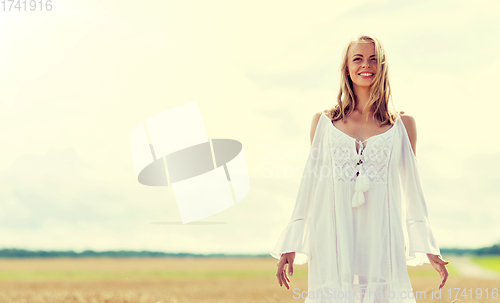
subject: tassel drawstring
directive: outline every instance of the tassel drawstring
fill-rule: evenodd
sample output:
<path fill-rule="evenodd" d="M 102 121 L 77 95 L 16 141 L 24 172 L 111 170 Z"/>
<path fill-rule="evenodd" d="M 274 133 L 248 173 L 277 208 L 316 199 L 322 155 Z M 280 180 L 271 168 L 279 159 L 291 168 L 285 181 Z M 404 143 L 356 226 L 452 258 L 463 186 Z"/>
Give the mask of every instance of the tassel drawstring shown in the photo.
<path fill-rule="evenodd" d="M 357 178 L 355 182 L 355 190 L 354 194 L 352 198 L 352 206 L 353 208 L 361 206 L 365 201 L 364 192 L 370 189 L 370 181 L 368 177 L 364 174 L 360 174 L 359 170 L 357 176 Z M 358 165 L 362 164 L 363 160 L 362 162 L 361 156 L 363 149 L 363 145 L 361 141 L 360 140 L 361 146 L 361 147 L 359 154 L 358 153 L 359 159 Z"/>
<path fill-rule="evenodd" d="M 356 180 L 355 187 L 355 191 L 352 200 L 352 207 L 358 207 L 362 205 L 365 201 L 364 192 L 370 189 L 370 183 L 369 179 L 366 175 L 362 174 L 358 175 L 358 176 Z"/>

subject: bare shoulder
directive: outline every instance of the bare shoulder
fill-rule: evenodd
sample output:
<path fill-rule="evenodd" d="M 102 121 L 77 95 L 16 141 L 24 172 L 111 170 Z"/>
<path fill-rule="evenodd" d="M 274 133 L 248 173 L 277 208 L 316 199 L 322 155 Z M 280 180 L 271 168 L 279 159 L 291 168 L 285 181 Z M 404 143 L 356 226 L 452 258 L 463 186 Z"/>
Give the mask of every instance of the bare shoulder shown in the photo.
<path fill-rule="evenodd" d="M 331 110 L 330 109 L 327 109 L 323 110 L 323 113 L 331 120 L 333 118 L 333 114 Z"/>
<path fill-rule="evenodd" d="M 416 155 L 416 151 L 417 133 L 416 121 L 415 121 L 414 117 L 402 111 L 401 110 L 400 115 L 403 123 L 406 129 L 413 150 L 415 155 Z"/>
<path fill-rule="evenodd" d="M 400 114 L 402 121 L 409 135 L 411 134 L 409 133 L 416 133 L 416 123 L 414 117 L 408 114 L 403 111 L 401 111 Z"/>
<path fill-rule="evenodd" d="M 318 124 L 321 116 L 323 113 L 328 117 L 331 119 L 332 115 L 329 109 L 325 110 L 315 113 L 312 119 L 310 134 L 310 138 L 311 144 L 312 144 L 316 130 Z"/>
<path fill-rule="evenodd" d="M 318 112 L 316 113 L 315 113 L 312 120 L 310 134 L 310 138 L 311 144 L 312 144 L 316 130 L 319 120 L 321 116 L 322 112 Z"/>

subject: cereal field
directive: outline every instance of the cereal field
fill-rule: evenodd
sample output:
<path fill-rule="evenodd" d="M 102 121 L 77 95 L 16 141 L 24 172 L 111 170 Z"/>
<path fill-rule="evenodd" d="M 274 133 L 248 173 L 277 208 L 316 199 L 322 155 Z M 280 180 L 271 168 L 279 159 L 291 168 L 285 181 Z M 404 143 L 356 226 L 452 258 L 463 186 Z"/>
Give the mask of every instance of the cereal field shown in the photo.
<path fill-rule="evenodd" d="M 296 266 L 290 290 L 279 286 L 275 276 L 277 259 L 269 258 L 133 258 L 126 259 L 98 258 L 80 259 L 62 258 L 60 259 L 0 259 L 0 302 L 61 303 L 87 302 L 92 303 L 102 302 L 113 303 L 135 302 L 139 303 L 202 302 L 303 302 L 303 299 L 294 299 L 293 287 L 307 291 L 307 265 Z M 414 291 L 425 291 L 426 299 L 417 299 L 417 302 L 453 302 L 457 291 L 452 288 L 459 288 L 458 302 L 500 302 L 500 298 L 495 299 L 491 298 L 491 289 L 500 287 L 499 280 L 475 278 L 460 276 L 454 266 L 449 266 L 450 276 L 446 285 L 441 292 L 441 299 L 431 299 L 431 291 L 436 291 L 440 281 L 438 274 L 429 264 L 419 267 L 408 267 Z M 481 299 L 471 298 L 477 294 L 477 288 L 484 294 Z M 486 298 L 484 289 L 488 289 L 489 298 Z M 450 300 L 448 288 L 452 290 Z M 462 289 L 466 289 L 466 298 Z"/>

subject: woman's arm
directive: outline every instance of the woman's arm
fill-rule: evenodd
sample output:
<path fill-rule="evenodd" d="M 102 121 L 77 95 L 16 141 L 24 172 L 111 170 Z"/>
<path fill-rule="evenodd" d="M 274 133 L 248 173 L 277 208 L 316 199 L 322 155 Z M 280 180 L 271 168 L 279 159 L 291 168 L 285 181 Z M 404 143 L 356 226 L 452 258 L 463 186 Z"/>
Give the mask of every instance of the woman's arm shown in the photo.
<path fill-rule="evenodd" d="M 323 113 L 328 117 L 331 119 L 332 118 L 331 111 L 327 109 L 322 112 L 317 112 L 319 113 L 314 114 L 311 125 L 310 136 L 311 144 L 311 146 L 313 141 L 317 126 L 322 113 Z"/>
<path fill-rule="evenodd" d="M 310 243 L 310 214 L 313 202 L 319 199 L 316 194 L 316 189 L 320 183 L 319 170 L 323 167 L 330 164 L 325 146 L 327 142 L 326 132 L 328 128 L 326 124 L 320 124 L 322 111 L 313 115 L 310 134 L 311 140 L 311 148 L 299 188 L 292 217 L 277 243 L 271 254 L 275 258 L 279 259 L 276 276 L 281 287 L 284 284 L 288 290 L 289 288 L 290 277 L 293 272 L 293 264 L 303 264 L 309 261 L 311 255 L 309 241 Z M 327 178 L 322 178 L 321 182 L 328 182 Z"/>
<path fill-rule="evenodd" d="M 319 113 L 314 114 L 311 125 L 310 136 L 311 146 L 314 138 L 314 137 L 317 126 L 318 123 L 322 113 L 321 112 L 317 112 Z"/>
<path fill-rule="evenodd" d="M 440 274 L 441 279 L 441 283 L 438 288 L 441 289 L 445 284 L 449 275 L 446 266 L 450 262 L 442 259 L 441 255 L 426 253 L 427 257 L 429 261 L 435 270 Z M 400 115 L 408 136 L 409 141 L 415 158 L 416 158 L 416 152 L 417 132 L 415 119 L 409 115 L 403 115 L 404 112 L 401 112 Z M 414 173 L 418 174 L 416 167 Z M 427 211 L 425 210 L 425 217 L 427 217 Z M 407 184 L 403 186 L 407 189 Z M 417 187 L 421 187 L 419 183 Z M 422 202 L 425 207 L 425 202 Z M 423 192 L 422 195 L 422 201 L 423 199 Z"/>
<path fill-rule="evenodd" d="M 408 134 L 412 149 L 415 156 L 416 158 L 416 153 L 417 135 L 416 124 L 415 120 L 413 116 L 407 115 L 403 115 L 404 113 L 402 110 L 401 114 L 401 118 L 404 125 Z"/>

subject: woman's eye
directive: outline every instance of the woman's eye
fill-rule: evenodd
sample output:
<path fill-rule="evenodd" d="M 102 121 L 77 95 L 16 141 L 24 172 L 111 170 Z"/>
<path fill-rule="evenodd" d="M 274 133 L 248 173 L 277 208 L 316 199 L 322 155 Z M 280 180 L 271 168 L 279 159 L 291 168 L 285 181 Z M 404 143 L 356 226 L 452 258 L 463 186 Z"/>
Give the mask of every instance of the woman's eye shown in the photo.
<path fill-rule="evenodd" d="M 360 60 L 360 58 L 356 58 L 352 61 Z"/>

